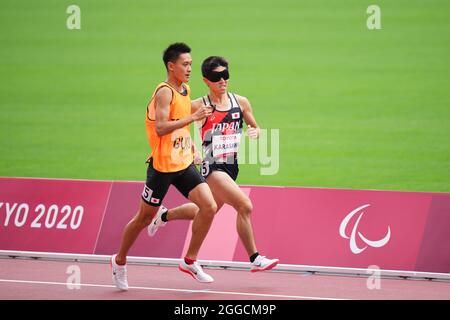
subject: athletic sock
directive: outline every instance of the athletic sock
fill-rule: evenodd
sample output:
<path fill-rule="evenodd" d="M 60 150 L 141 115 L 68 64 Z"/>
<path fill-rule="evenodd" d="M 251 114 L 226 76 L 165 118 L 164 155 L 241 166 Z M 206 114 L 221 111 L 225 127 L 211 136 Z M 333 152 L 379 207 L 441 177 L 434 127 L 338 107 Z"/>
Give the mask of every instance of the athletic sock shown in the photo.
<path fill-rule="evenodd" d="M 185 263 L 189 265 L 193 264 L 196 260 L 191 259 L 187 257 L 184 258 Z"/>
<path fill-rule="evenodd" d="M 255 259 L 259 256 L 259 252 L 258 252 L 254 253 L 254 254 L 250 256 L 250 262 L 253 263 Z"/>
<path fill-rule="evenodd" d="M 164 222 L 168 222 L 167 216 L 168 212 L 168 210 L 161 215 L 161 220 Z"/>

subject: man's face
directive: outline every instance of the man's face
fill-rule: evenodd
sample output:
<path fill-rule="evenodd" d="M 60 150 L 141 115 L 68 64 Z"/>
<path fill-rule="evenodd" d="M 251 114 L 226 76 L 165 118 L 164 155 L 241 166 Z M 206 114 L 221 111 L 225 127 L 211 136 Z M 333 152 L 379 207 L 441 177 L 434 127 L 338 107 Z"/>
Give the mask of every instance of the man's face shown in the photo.
<path fill-rule="evenodd" d="M 185 83 L 189 81 L 191 71 L 192 59 L 190 53 L 182 53 L 175 62 L 169 62 L 168 65 L 169 71 L 172 71 L 176 79 L 180 81 L 181 82 Z"/>
<path fill-rule="evenodd" d="M 203 78 L 208 87 L 213 91 L 218 94 L 223 94 L 227 92 L 227 90 L 228 80 L 226 80 L 222 78 L 218 81 L 217 82 L 213 82 L 207 79 L 208 78 Z M 227 68 L 223 66 L 219 66 L 214 69 L 213 68 L 213 72 L 221 72 L 223 71 Z"/>

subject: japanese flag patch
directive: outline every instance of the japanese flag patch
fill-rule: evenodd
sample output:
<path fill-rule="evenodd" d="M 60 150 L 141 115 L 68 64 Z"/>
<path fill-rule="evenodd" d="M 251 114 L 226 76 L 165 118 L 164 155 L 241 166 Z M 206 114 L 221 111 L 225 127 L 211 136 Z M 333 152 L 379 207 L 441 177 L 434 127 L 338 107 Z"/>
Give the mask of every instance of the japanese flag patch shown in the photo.
<path fill-rule="evenodd" d="M 160 201 L 161 200 L 153 197 L 151 199 L 151 203 L 158 204 Z"/>

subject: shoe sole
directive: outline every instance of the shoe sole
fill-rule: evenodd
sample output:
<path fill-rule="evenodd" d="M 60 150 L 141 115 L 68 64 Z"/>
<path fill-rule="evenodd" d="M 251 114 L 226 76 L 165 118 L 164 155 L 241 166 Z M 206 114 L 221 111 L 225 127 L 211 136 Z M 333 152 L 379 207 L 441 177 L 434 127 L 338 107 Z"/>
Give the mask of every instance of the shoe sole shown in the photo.
<path fill-rule="evenodd" d="M 152 233 L 150 229 L 152 227 L 150 227 L 152 224 L 148 227 L 148 234 L 151 238 L 152 237 L 156 234 L 157 229 L 156 228 L 155 232 Z"/>
<path fill-rule="evenodd" d="M 153 226 L 155 221 L 156 221 L 157 217 L 156 215 L 154 219 L 153 219 L 148 227 L 147 232 L 148 230 L 148 234 L 151 238 L 152 237 L 155 235 L 158 228 L 157 226 L 156 230 L 152 233 L 151 232 L 151 226 Z"/>
<path fill-rule="evenodd" d="M 200 279 L 196 278 L 194 274 L 190 271 L 186 269 L 184 269 L 180 266 L 178 266 L 179 270 L 190 275 L 196 280 L 199 282 L 204 283 L 210 283 L 214 282 L 214 280 L 212 281 L 201 281 Z"/>
<path fill-rule="evenodd" d="M 151 231 L 151 226 L 154 224 L 155 220 L 152 220 L 151 224 L 149 225 L 147 229 L 148 233 L 149 236 L 152 237 L 156 234 L 157 230 L 161 227 L 164 227 L 164 225 L 161 225 L 157 227 L 153 233 Z"/>
<path fill-rule="evenodd" d="M 156 214 L 154 218 L 152 220 L 147 230 L 148 231 L 148 235 L 151 237 L 153 237 L 156 233 L 157 229 L 162 226 L 159 226 L 157 227 L 153 234 L 150 231 L 150 225 L 151 227 L 154 223 L 161 215 L 159 217 L 158 214 Z M 168 212 L 168 211 L 169 210 L 165 211 Z"/>
<path fill-rule="evenodd" d="M 251 269 L 252 274 L 253 273 L 256 272 L 267 271 L 272 269 L 278 264 L 279 260 L 276 261 L 266 267 L 262 269 L 254 268 L 256 269 Z"/>

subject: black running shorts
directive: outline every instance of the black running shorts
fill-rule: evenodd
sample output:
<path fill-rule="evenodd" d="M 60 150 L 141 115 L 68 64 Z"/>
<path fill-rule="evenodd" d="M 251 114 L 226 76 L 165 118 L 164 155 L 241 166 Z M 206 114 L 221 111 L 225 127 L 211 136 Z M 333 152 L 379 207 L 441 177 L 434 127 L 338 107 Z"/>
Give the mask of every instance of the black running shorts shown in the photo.
<path fill-rule="evenodd" d="M 147 177 L 143 192 L 142 193 L 142 199 L 148 204 L 152 206 L 160 206 L 171 184 L 174 185 L 187 199 L 191 190 L 193 190 L 198 184 L 206 182 L 193 163 L 186 168 L 180 171 L 167 173 L 158 171 L 153 168 L 153 159 L 150 159 L 147 171 Z"/>
<path fill-rule="evenodd" d="M 208 161 L 204 161 L 202 164 L 201 171 L 202 174 L 205 179 L 214 171 L 221 171 L 226 173 L 235 181 L 237 178 L 239 171 L 238 164 L 236 163 L 229 164 L 225 163 L 209 163 Z"/>

